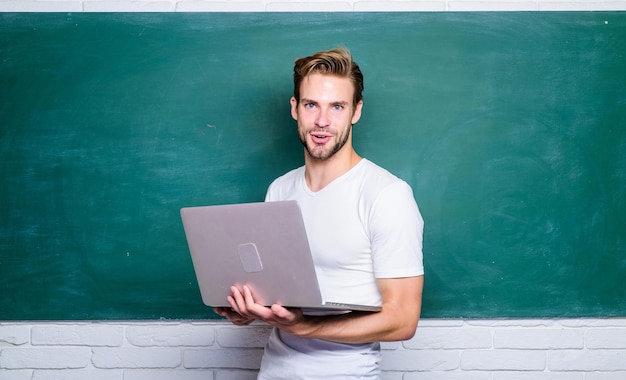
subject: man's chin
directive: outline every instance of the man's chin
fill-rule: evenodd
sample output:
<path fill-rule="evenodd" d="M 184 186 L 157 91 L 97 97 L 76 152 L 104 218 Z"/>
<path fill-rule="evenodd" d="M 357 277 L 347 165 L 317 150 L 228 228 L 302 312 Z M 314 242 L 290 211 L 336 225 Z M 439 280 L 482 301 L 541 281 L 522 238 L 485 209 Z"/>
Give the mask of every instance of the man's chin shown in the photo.
<path fill-rule="evenodd" d="M 334 152 L 326 150 L 327 149 L 321 149 L 317 147 L 313 149 L 307 147 L 307 152 L 310 158 L 316 161 L 324 161 L 331 157 L 334 153 Z"/>

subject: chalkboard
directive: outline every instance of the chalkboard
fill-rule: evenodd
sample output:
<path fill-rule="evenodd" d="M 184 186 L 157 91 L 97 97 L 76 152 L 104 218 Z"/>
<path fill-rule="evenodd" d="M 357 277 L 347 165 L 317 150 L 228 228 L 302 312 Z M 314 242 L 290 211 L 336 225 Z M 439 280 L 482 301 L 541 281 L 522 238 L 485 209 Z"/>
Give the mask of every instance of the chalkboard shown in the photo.
<path fill-rule="evenodd" d="M 554 317 L 603 317 L 626 316 L 626 13 L 585 12 L 563 13 L 406 13 L 12 14 L 0 14 L 0 218 L 0 320 L 180 319 L 217 318 L 201 301 L 178 212 L 184 206 L 261 201 L 271 179 L 302 164 L 302 153 L 289 112 L 292 60 L 315 51 L 341 45 L 349 47 L 365 73 L 365 106 L 362 120 L 354 127 L 356 151 L 405 179 L 412 187 L 425 220 L 424 260 L 426 269 L 423 317 L 449 318 Z"/>

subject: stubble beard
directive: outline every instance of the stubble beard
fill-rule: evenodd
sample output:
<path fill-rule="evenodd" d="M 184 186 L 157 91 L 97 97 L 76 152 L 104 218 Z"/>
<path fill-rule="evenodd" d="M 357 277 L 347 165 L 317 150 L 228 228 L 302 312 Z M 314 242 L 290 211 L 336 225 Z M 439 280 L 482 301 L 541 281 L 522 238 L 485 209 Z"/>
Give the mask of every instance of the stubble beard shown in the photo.
<path fill-rule="evenodd" d="M 327 148 L 326 144 L 322 145 L 317 145 L 312 142 L 309 146 L 307 139 L 309 132 L 307 131 L 303 131 L 299 132 L 299 137 L 300 141 L 306 150 L 309 157 L 317 161 L 323 161 L 329 159 L 343 148 L 347 142 L 349 138 L 352 126 L 347 127 L 341 134 L 337 135 L 337 139 L 334 145 L 329 149 L 325 149 Z"/>

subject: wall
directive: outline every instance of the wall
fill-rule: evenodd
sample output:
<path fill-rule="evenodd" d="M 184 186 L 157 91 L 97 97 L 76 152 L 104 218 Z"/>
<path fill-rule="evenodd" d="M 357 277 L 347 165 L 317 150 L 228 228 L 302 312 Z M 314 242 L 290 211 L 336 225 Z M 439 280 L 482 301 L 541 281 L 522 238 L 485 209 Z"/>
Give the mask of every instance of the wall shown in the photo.
<path fill-rule="evenodd" d="M 105 380 L 216 379 L 254 379 L 269 329 L 261 325 L 239 328 L 224 322 L 105 322 L 83 323 L 59 322 L 42 323 L 12 322 L 0 323 L 0 380 L 39 380 L 80 379 Z M 621 380 L 626 379 L 626 319 L 566 319 L 559 320 L 422 320 L 414 338 L 408 341 L 383 344 L 383 380 L 443 379 L 450 380 Z"/>
<path fill-rule="evenodd" d="M 139 380 L 180 379 L 254 379 L 269 329 L 261 324 L 239 329 L 220 321 L 33 322 L 0 322 L 0 380 L 91 379 Z M 422 320 L 416 336 L 409 341 L 384 344 L 383 379 L 392 380 L 430 379 L 463 380 L 626 380 L 626 318 L 613 319 L 454 320 Z M 0 11 L 58 12 L 127 11 L 181 12 L 198 11 L 482 11 L 626 10 L 626 1 L 305 1 L 208 1 L 38 0 L 0 0 Z"/>
<path fill-rule="evenodd" d="M 152 12 L 192 12 L 196 11 L 209 12 L 216 11 L 229 12 L 246 11 L 250 12 L 271 11 L 495 11 L 557 11 L 580 10 L 626 10 L 626 0 L 580 0 L 576 1 L 560 0 L 447 0 L 389 1 L 349 0 L 342 1 L 322 0 L 288 0 L 266 1 L 244 0 L 138 0 L 134 1 L 124 0 L 0 0 L 0 11 L 9 12 L 15 11 L 54 12 L 93 12 L 110 11 L 129 12 L 133 11 Z"/>

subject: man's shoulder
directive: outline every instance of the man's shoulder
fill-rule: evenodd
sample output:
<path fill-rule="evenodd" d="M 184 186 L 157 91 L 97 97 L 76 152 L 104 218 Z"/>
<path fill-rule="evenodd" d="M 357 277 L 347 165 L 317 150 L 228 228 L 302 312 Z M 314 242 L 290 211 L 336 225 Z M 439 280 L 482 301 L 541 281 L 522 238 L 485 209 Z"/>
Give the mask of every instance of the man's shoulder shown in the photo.
<path fill-rule="evenodd" d="M 390 171 L 367 159 L 362 159 L 360 166 L 361 175 L 367 180 L 385 186 L 395 183 L 400 182 L 405 182 L 403 180 L 392 173 Z"/>
<path fill-rule="evenodd" d="M 266 196 L 266 201 L 279 200 L 285 199 L 287 195 L 293 193 L 302 179 L 304 171 L 304 166 L 291 170 L 273 180 L 268 189 Z"/>
<path fill-rule="evenodd" d="M 373 202 L 381 197 L 389 197 L 398 200 L 403 200 L 407 197 L 413 198 L 412 189 L 408 183 L 388 170 L 368 160 L 363 160 L 362 165 L 360 169 L 361 183 L 360 189 L 361 195 Z"/>
<path fill-rule="evenodd" d="M 272 183 L 275 184 L 288 184 L 293 183 L 298 180 L 303 176 L 304 170 L 304 165 L 299 167 L 291 170 L 276 178 Z"/>

